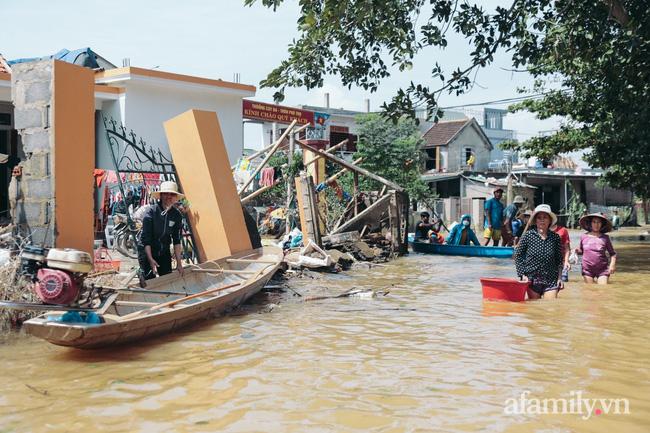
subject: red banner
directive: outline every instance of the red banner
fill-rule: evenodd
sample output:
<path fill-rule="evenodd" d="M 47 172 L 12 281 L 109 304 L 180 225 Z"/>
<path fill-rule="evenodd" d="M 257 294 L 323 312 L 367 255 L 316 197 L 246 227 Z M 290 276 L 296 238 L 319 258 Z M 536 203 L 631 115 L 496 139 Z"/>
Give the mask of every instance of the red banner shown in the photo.
<path fill-rule="evenodd" d="M 259 120 L 267 122 L 275 122 L 285 124 L 290 124 L 295 118 L 299 124 L 309 124 L 313 125 L 314 119 L 314 112 L 303 110 L 295 108 L 252 101 L 248 100 L 243 100 L 243 118 L 250 119 Z"/>

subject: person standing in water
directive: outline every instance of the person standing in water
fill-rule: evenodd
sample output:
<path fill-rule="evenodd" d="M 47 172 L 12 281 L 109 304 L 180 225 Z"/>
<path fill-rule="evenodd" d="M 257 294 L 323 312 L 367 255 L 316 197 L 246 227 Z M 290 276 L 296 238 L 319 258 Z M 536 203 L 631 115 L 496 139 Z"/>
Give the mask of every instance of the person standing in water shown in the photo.
<path fill-rule="evenodd" d="M 606 233 L 612 230 L 612 224 L 603 213 L 595 213 L 583 216 L 579 221 L 580 226 L 588 232 L 581 235 L 579 246 L 575 250 L 577 254 L 583 254 L 582 265 L 582 274 L 585 282 L 589 283 L 608 284 L 609 277 L 616 271 L 616 253 L 609 237 Z"/>
<path fill-rule="evenodd" d="M 552 211 L 549 205 L 543 204 L 536 207 L 515 251 L 515 260 L 517 275 L 524 281 L 529 281 L 528 298 L 533 299 L 543 298 L 548 299 L 557 298 L 558 292 L 564 288 L 561 278 L 561 274 L 563 267 L 563 259 L 561 251 L 561 240 L 559 235 L 549 228 L 557 222 L 557 217 Z"/>

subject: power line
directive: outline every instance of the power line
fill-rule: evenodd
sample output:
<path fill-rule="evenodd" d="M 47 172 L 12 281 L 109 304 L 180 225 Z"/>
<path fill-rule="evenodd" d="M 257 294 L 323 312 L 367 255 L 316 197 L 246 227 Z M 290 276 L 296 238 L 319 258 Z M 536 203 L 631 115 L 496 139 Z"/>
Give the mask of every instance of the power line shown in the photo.
<path fill-rule="evenodd" d="M 531 99 L 538 99 L 547 95 L 554 92 L 545 92 L 524 96 L 514 97 L 496 100 L 474 103 L 443 107 L 440 107 L 440 109 L 447 109 L 462 108 L 479 106 L 490 105 L 494 105 L 521 101 Z M 559 90 L 562 92 L 567 92 L 569 91 L 563 90 Z"/>

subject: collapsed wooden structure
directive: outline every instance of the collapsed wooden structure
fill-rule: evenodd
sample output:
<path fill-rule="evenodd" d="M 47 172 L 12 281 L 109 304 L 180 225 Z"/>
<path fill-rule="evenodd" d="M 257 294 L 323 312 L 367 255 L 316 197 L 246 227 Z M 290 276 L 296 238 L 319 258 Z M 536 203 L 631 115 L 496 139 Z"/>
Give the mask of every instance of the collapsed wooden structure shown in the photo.
<path fill-rule="evenodd" d="M 241 198 L 243 205 L 282 182 L 287 182 L 287 209 L 293 200 L 294 186 L 296 196 L 297 208 L 305 246 L 310 241 L 321 247 L 323 238 L 340 239 L 346 238 L 332 236 L 356 231 L 361 238 L 371 233 L 381 232 L 389 243 L 391 252 L 397 254 L 407 253 L 408 244 L 407 239 L 408 229 L 409 197 L 405 190 L 397 184 L 359 166 L 363 159 L 359 158 L 351 163 L 335 154 L 348 140 L 339 143 L 326 150 L 320 150 L 295 137 L 307 125 L 294 129 L 297 121 L 293 121 L 278 140 L 269 146 L 248 157 L 249 161 L 264 156 L 263 161 L 257 166 L 250 179 L 239 190 L 240 198 L 252 182 L 253 177 L 265 167 L 273 155 L 285 145 L 290 163 L 293 156 L 296 145 L 303 150 L 304 170 L 294 179 L 290 179 L 285 175 L 281 180 L 277 180 L 271 185 L 264 186 Z M 317 184 L 309 173 L 313 165 L 326 160 L 339 166 L 341 170 L 323 180 L 322 184 L 331 185 L 344 173 L 351 172 L 353 176 L 353 186 L 352 197 L 340 218 L 327 233 L 324 217 L 319 209 L 319 204 L 326 199 L 324 194 L 316 191 Z M 361 175 L 382 184 L 381 190 L 368 195 L 370 203 L 364 203 L 366 209 L 361 209 L 359 181 Z"/>

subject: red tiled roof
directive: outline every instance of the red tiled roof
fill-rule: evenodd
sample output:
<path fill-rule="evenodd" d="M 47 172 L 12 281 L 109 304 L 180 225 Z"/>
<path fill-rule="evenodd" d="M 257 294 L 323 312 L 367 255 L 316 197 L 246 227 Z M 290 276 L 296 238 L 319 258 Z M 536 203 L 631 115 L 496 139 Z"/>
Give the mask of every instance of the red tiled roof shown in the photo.
<path fill-rule="evenodd" d="M 447 145 L 453 137 L 457 135 L 472 119 L 465 119 L 449 121 L 441 121 L 435 124 L 427 131 L 425 133 L 423 137 L 425 141 L 424 147 L 429 147 Z"/>
<path fill-rule="evenodd" d="M 0 73 L 11 73 L 11 69 L 10 68 L 0 53 Z"/>

